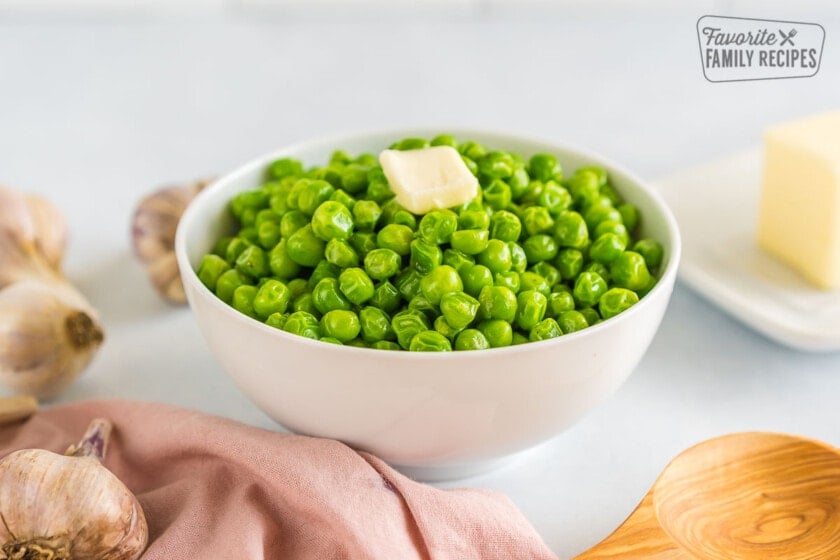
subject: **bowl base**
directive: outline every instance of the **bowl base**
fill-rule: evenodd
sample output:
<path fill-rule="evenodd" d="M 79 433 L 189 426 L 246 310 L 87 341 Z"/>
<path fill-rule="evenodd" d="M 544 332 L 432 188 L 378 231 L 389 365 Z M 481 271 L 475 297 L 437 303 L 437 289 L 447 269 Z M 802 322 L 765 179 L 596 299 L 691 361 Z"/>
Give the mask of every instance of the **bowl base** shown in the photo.
<path fill-rule="evenodd" d="M 403 474 L 414 480 L 422 482 L 442 482 L 453 481 L 490 473 L 518 461 L 523 455 L 527 454 L 527 450 L 499 458 L 454 465 L 438 466 L 409 466 L 394 464 L 390 465 Z"/>

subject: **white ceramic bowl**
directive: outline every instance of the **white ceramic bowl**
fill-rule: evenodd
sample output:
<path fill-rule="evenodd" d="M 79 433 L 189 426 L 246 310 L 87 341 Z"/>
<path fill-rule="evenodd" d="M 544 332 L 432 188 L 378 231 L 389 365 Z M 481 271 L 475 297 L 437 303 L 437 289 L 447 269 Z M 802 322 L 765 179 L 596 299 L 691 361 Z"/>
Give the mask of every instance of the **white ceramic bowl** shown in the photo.
<path fill-rule="evenodd" d="M 604 165 L 621 195 L 640 208 L 642 234 L 662 241 L 666 257 L 658 285 L 632 308 L 593 327 L 554 339 L 511 347 L 468 352 L 422 353 L 376 350 L 332 345 L 285 333 L 245 316 L 222 302 L 199 281 L 194 271 L 203 256 L 233 225 L 225 207 L 236 193 L 259 186 L 267 163 L 284 155 L 299 158 L 307 165 L 324 164 L 334 149 L 377 153 L 396 139 L 408 136 L 433 137 L 438 130 L 396 130 L 326 139 L 292 146 L 261 157 L 214 182 L 195 199 L 183 216 L 177 233 L 176 250 L 188 298 L 209 347 L 242 391 L 272 418 L 293 432 L 336 439 L 371 452 L 418 477 L 427 479 L 454 478 L 490 468 L 500 459 L 554 437 L 616 390 L 634 369 L 648 347 L 662 319 L 673 289 L 680 252 L 680 239 L 675 220 L 661 198 L 642 180 L 606 159 L 549 142 L 471 130 L 450 131 L 457 137 L 528 155 L 538 152 L 555 153 L 566 171 L 588 164 Z"/>

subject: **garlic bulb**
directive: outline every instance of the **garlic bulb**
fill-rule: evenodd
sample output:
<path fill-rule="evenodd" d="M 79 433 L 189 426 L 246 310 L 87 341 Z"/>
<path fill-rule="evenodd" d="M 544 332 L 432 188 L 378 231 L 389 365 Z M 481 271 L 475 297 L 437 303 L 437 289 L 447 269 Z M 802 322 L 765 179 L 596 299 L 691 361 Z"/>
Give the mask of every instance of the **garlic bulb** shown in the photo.
<path fill-rule="evenodd" d="M 66 225 L 59 211 L 47 200 L 0 187 L 0 381 L 17 391 L 41 397 L 53 397 L 68 385 L 88 364 L 105 337 L 95 311 L 87 301 L 61 274 L 60 266 L 66 239 Z"/>
<path fill-rule="evenodd" d="M 132 225 L 132 236 L 135 253 L 145 264 L 151 282 L 157 291 L 167 300 L 173 303 L 185 303 L 186 297 L 174 252 L 174 243 L 177 226 L 181 216 L 190 202 L 210 181 L 202 180 L 188 185 L 168 187 L 160 190 L 141 200 L 134 213 Z"/>
<path fill-rule="evenodd" d="M 142 508 L 136 498 L 114 474 L 101 464 L 106 452 L 111 425 L 106 419 L 93 420 L 80 444 L 70 447 L 64 455 L 38 449 L 29 449 L 13 452 L 0 460 L 0 546 L 5 559 L 38 560 L 134 560 L 141 555 L 148 542 L 148 528 Z"/>

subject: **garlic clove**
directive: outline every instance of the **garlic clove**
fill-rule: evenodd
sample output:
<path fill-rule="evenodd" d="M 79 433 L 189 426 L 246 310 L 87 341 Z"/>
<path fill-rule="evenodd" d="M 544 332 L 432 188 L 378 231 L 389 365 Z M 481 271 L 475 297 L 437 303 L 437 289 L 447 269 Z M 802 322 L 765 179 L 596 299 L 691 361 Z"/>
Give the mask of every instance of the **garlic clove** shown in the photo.
<path fill-rule="evenodd" d="M 33 224 L 36 244 L 41 253 L 53 269 L 57 272 L 61 270 L 61 264 L 67 243 L 67 225 L 64 217 L 57 207 L 48 200 L 37 195 L 27 194 L 25 198 Z"/>
<path fill-rule="evenodd" d="M 161 296 L 173 303 L 185 303 L 186 298 L 174 254 L 174 241 L 178 223 L 182 214 L 192 200 L 210 181 L 202 180 L 187 185 L 168 187 L 157 191 L 141 200 L 134 212 L 132 224 L 132 240 L 135 253 L 146 266 L 150 281 Z"/>
<path fill-rule="evenodd" d="M 77 446 L 72 446 L 64 456 L 46 450 L 30 449 L 13 452 L 0 461 L 0 546 L 5 558 L 27 560 L 135 560 L 141 555 L 148 542 L 148 528 L 142 508 L 136 498 L 124 484 L 100 462 L 104 455 L 111 426 L 107 420 L 93 420 L 85 436 Z"/>
<path fill-rule="evenodd" d="M 28 280 L 15 283 L 0 290 L 0 380 L 17 392 L 48 398 L 56 395 L 69 385 L 88 364 L 104 339 L 103 331 L 94 313 L 81 296 L 70 285 L 34 280 Z"/>
<path fill-rule="evenodd" d="M 27 395 L 21 395 L 17 396 L 0 398 L 0 425 L 8 424 L 28 418 L 38 410 L 38 401 L 34 397 Z"/>

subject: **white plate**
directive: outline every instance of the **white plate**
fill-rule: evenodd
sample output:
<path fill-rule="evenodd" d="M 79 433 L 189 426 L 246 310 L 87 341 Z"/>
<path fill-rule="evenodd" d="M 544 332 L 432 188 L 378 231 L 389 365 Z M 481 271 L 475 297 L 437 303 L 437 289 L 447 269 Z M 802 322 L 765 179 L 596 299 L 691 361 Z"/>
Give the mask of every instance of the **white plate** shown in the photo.
<path fill-rule="evenodd" d="M 840 351 L 840 291 L 824 291 L 815 288 L 794 271 L 760 250 L 756 242 L 756 230 L 762 159 L 761 152 L 758 148 L 727 158 L 698 166 L 659 180 L 655 182 L 675 214 L 683 237 L 683 252 L 679 275 L 682 280 L 727 312 L 768 337 L 788 346 L 807 351 Z"/>

